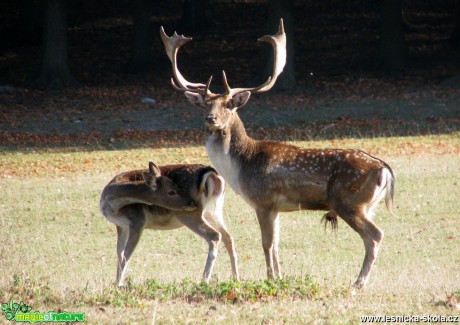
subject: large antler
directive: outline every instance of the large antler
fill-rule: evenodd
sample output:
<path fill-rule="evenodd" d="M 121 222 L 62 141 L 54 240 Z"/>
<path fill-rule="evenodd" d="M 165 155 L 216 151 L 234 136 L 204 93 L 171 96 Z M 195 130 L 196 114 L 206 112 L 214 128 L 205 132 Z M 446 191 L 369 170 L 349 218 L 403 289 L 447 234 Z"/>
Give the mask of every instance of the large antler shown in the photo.
<path fill-rule="evenodd" d="M 287 54 L 286 53 L 286 35 L 284 29 L 283 19 L 280 19 L 280 23 L 278 33 L 275 35 L 265 35 L 257 40 L 261 42 L 266 42 L 270 43 L 273 47 L 274 53 L 274 61 L 273 74 L 266 82 L 259 86 L 251 88 L 230 88 L 228 84 L 226 76 L 223 70 L 223 78 L 224 84 L 227 90 L 227 94 L 231 96 L 245 91 L 249 91 L 253 93 L 259 93 L 267 91 L 271 89 L 274 85 L 279 75 L 280 75 L 284 68 L 286 61 Z"/>
<path fill-rule="evenodd" d="M 171 82 L 174 88 L 179 91 L 201 91 L 205 89 L 206 85 L 199 83 L 193 83 L 186 80 L 182 75 L 179 70 L 177 66 L 177 55 L 179 48 L 188 42 L 192 40 L 192 38 L 179 35 L 175 32 L 171 37 L 168 37 L 164 31 L 163 26 L 160 29 L 160 34 L 165 47 L 166 52 L 172 64 L 173 72 L 175 79 L 171 78 Z"/>
<path fill-rule="evenodd" d="M 257 93 L 268 91 L 273 87 L 278 77 L 282 72 L 286 62 L 286 35 L 284 30 L 283 19 L 280 19 L 279 32 L 275 35 L 267 35 L 258 39 L 258 41 L 270 43 L 273 47 L 274 53 L 274 61 L 273 74 L 266 82 L 259 86 L 250 88 L 236 88 L 232 89 L 228 84 L 224 70 L 223 72 L 223 79 L 226 90 L 226 95 L 233 96 L 236 94 L 246 91 Z M 209 90 L 210 83 L 212 76 L 209 80 L 207 84 L 195 83 L 190 82 L 185 79 L 180 72 L 177 66 L 177 53 L 180 47 L 192 40 L 192 38 L 179 35 L 175 32 L 170 38 L 165 33 L 163 27 L 161 27 L 160 32 L 165 48 L 167 54 L 172 64 L 174 77 L 171 81 L 174 88 L 179 91 L 187 91 L 198 92 L 208 96 L 214 95 Z M 223 95 L 216 95 L 219 97 Z"/>

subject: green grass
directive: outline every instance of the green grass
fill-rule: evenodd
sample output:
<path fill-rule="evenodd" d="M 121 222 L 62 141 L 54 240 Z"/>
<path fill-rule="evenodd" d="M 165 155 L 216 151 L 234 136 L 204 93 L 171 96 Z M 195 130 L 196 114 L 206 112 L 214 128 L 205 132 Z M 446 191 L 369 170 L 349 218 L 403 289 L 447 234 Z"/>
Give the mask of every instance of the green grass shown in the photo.
<path fill-rule="evenodd" d="M 87 323 L 152 323 L 153 319 L 161 323 L 302 323 L 318 321 L 325 323 L 359 323 L 361 315 L 460 315 L 460 220 L 458 213 L 460 207 L 458 137 L 430 137 L 321 142 L 313 146 L 359 147 L 377 154 L 392 166 L 397 176 L 394 218 L 381 206 L 373 220 L 386 232 L 382 248 L 367 289 L 357 292 L 349 286 L 357 277 L 365 253 L 360 237 L 340 220 L 337 234 L 324 229 L 320 222 L 322 212 L 307 211 L 282 214 L 280 252 L 285 280 L 266 281 L 265 265 L 255 213 L 232 190 L 227 191 L 224 213 L 228 228 L 235 239 L 242 279 L 239 283 L 232 280 L 229 259 L 225 249 L 221 247 L 211 282 L 207 285 L 200 282 L 208 248 L 203 240 L 186 229 L 171 231 L 145 231 L 128 269 L 129 286 L 119 289 L 114 288 L 116 264 L 115 246 L 116 236 L 115 228 L 103 218 L 98 209 L 99 195 L 104 185 L 119 171 L 143 167 L 150 158 L 162 164 L 183 161 L 209 163 L 202 147 L 82 152 L 77 150 L 26 152 L 0 152 L 0 302 L 21 301 L 39 311 L 60 310 L 86 313 Z"/>

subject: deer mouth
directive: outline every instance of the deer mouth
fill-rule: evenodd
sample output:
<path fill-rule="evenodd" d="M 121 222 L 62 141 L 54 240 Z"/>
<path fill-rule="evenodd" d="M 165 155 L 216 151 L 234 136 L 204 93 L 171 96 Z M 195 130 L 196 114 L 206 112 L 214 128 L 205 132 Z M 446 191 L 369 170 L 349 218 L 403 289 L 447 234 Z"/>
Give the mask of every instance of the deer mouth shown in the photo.
<path fill-rule="evenodd" d="M 205 124 L 208 129 L 208 130 L 213 131 L 217 131 L 223 129 L 222 125 L 220 123 L 216 122 L 210 122 L 206 121 Z"/>
<path fill-rule="evenodd" d="M 198 205 L 196 201 L 192 199 L 187 207 L 185 207 L 185 210 L 188 211 L 193 211 L 197 209 Z"/>

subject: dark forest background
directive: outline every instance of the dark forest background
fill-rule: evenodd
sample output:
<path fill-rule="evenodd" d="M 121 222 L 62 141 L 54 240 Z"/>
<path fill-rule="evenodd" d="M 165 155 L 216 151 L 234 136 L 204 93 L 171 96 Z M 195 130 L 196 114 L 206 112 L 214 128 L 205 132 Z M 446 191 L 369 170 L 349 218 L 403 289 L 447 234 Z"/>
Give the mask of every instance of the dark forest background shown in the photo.
<path fill-rule="evenodd" d="M 189 81 L 204 83 L 213 74 L 212 91 L 222 91 L 221 70 L 225 70 L 231 87 L 250 87 L 265 81 L 272 68 L 271 47 L 256 41 L 260 36 L 276 33 L 280 16 L 284 19 L 287 36 L 288 62 L 274 89 L 264 94 L 252 96 L 251 101 L 241 112 L 251 134 L 256 137 L 282 140 L 360 136 L 417 135 L 455 132 L 460 126 L 460 0 L 327 0 L 323 1 L 303 0 L 185 0 L 181 1 L 125 0 L 9 0 L 0 2 L 0 146 L 74 146 L 78 143 L 109 146 L 136 141 L 166 145 L 201 144 L 203 140 L 201 111 L 193 109 L 182 95 L 173 90 L 170 83 L 172 70 L 159 35 L 161 25 L 169 36 L 175 31 L 194 38 L 179 51 L 179 68 Z"/>
<path fill-rule="evenodd" d="M 191 80 L 203 82 L 211 74 L 218 74 L 221 69 L 228 71 L 231 84 L 253 83 L 264 79 L 269 72 L 270 62 L 270 50 L 256 42 L 257 37 L 270 33 L 274 33 L 280 16 L 284 17 L 288 38 L 288 64 L 278 85 L 281 89 L 295 89 L 314 86 L 316 82 L 364 76 L 411 76 L 441 81 L 455 78 L 460 72 L 459 0 L 424 1 L 406 0 L 367 1 L 361 0 L 295 1 L 291 0 L 239 1 L 187 0 L 183 1 L 121 0 L 86 1 L 82 0 L 21 0 L 17 1 L 3 1 L 0 7 L 0 84 L 43 89 L 61 89 L 68 86 L 86 86 L 120 84 L 145 78 L 154 84 L 169 84 L 170 68 L 159 35 L 159 28 L 162 24 L 169 35 L 174 31 L 194 37 L 194 41 L 186 45 L 180 52 L 180 67 Z"/>

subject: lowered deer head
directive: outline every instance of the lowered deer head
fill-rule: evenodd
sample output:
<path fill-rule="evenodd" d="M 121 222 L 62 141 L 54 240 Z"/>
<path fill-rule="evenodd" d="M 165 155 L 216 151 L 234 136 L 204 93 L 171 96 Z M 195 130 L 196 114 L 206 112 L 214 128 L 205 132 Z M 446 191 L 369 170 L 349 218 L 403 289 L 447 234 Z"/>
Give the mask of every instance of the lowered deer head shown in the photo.
<path fill-rule="evenodd" d="M 177 184 L 166 176 L 162 176 L 159 167 L 152 162 L 149 162 L 149 169 L 136 174 L 130 173 L 123 173 L 116 176 L 105 188 L 103 192 L 104 200 L 101 200 L 101 209 L 105 201 L 111 201 L 110 205 L 104 207 L 112 209 L 114 213 L 118 213 L 119 209 L 132 203 L 141 203 L 159 206 L 170 210 L 187 211 L 192 211 L 197 208 L 196 201 Z"/>
<path fill-rule="evenodd" d="M 161 28 L 161 35 L 168 56 L 172 63 L 174 78 L 171 83 L 175 89 L 183 92 L 192 104 L 206 109 L 205 119 L 206 131 L 206 148 L 211 162 L 236 193 L 242 196 L 245 201 L 255 209 L 261 230 L 268 277 L 281 277 L 278 254 L 279 236 L 279 212 L 286 212 L 304 209 L 328 211 L 324 217 L 336 229 L 338 216 L 351 226 L 362 238 L 365 248 L 364 262 L 355 285 L 360 288 L 366 284 L 383 238 L 383 232 L 372 222 L 372 212 L 382 198 L 390 210 L 394 191 L 394 175 L 388 164 L 359 150 L 325 149 L 308 149 L 271 141 L 256 141 L 247 135 L 243 124 L 236 111 L 247 102 L 251 93 L 258 93 L 270 90 L 284 67 L 286 59 L 286 37 L 281 19 L 278 34 L 265 36 L 258 40 L 272 44 L 274 51 L 274 62 L 273 75 L 262 85 L 252 88 L 230 88 L 224 71 L 223 79 L 226 90 L 224 94 L 215 94 L 210 91 L 211 77 L 206 84 L 188 82 L 182 75 L 177 66 L 177 53 L 180 47 L 192 39 L 175 34 L 169 38 Z"/>

